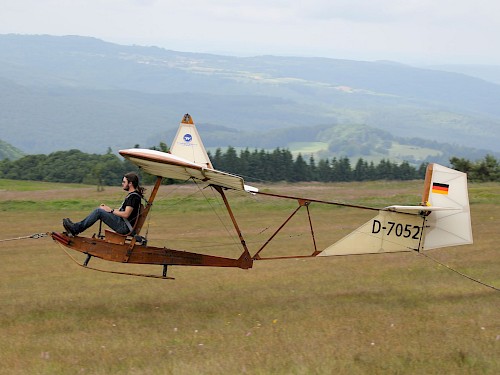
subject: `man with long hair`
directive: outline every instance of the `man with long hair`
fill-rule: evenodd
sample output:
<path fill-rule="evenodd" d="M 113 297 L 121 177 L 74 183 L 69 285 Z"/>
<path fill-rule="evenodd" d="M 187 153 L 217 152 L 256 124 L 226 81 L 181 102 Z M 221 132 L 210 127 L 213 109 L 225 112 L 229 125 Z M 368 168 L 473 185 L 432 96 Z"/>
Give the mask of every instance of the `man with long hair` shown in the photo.
<path fill-rule="evenodd" d="M 133 172 L 129 172 L 123 176 L 122 183 L 123 190 L 127 191 L 128 193 L 119 209 L 114 209 L 104 204 L 102 204 L 90 213 L 86 218 L 79 222 L 74 223 L 68 218 L 63 219 L 63 226 L 69 234 L 75 236 L 92 226 L 96 221 L 101 220 L 112 229 L 118 233 L 123 234 L 128 234 L 132 232 L 136 221 L 140 213 L 141 201 L 145 189 L 139 185 L 139 178 L 137 174 Z"/>

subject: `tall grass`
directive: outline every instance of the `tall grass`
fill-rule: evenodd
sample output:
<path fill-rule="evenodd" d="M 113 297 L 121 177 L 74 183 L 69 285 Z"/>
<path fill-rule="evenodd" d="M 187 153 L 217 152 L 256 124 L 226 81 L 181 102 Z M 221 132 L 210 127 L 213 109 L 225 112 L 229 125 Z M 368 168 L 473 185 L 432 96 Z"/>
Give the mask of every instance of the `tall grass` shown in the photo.
<path fill-rule="evenodd" d="M 461 277 L 417 254 L 410 253 L 255 262 L 252 270 L 185 267 L 170 268 L 169 273 L 176 281 L 120 276 L 92 271 L 76 266 L 54 242 L 45 238 L 0 242 L 0 374 L 333 374 L 500 374 L 500 294 Z M 219 251 L 217 244 L 228 241 L 225 228 L 219 228 L 228 219 L 205 208 L 205 200 L 188 188 L 161 188 L 148 225 L 150 241 L 155 245 L 194 247 L 204 252 Z M 107 189 L 104 193 L 78 188 L 38 196 L 33 201 L 24 191 L 0 202 L 0 240 L 38 232 L 61 230 L 61 217 L 82 218 L 90 207 L 103 201 L 119 203 L 123 195 L 119 189 Z M 470 187 L 475 244 L 428 252 L 434 257 L 485 282 L 500 286 L 498 243 L 499 214 L 499 185 L 476 185 Z M 421 187 L 412 183 L 398 183 L 397 187 L 375 183 L 359 184 L 316 184 L 312 186 L 272 186 L 272 190 L 342 201 L 371 202 L 382 205 L 418 199 Z M 253 251 L 289 214 L 295 203 L 236 195 L 230 195 L 234 210 Z M 312 208 L 313 215 L 322 246 L 364 221 L 372 214 L 340 208 Z M 295 250 L 310 244 L 310 237 L 297 233 L 303 222 L 297 219 L 274 251 Z M 114 264 L 92 259 L 91 266 L 109 269 L 161 274 L 161 267 Z M 223 250 L 237 257 L 239 249 L 233 247 Z M 223 212 L 215 200 L 210 205 L 218 212 Z M 81 254 L 71 253 L 81 261 Z"/>

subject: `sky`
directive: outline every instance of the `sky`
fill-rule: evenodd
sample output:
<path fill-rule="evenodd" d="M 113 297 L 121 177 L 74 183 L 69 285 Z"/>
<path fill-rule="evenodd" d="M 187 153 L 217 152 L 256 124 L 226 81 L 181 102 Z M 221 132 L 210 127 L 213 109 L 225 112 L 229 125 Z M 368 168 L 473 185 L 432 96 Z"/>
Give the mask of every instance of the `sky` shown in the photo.
<path fill-rule="evenodd" d="M 500 0 L 243 0 L 0 0 L 0 34 L 36 34 L 89 36 L 118 44 L 152 46 L 187 52 L 203 52 L 239 56 L 267 55 L 321 57 L 368 61 L 389 60 L 403 63 L 424 65 L 439 64 L 467 64 L 500 65 L 500 23 Z"/>

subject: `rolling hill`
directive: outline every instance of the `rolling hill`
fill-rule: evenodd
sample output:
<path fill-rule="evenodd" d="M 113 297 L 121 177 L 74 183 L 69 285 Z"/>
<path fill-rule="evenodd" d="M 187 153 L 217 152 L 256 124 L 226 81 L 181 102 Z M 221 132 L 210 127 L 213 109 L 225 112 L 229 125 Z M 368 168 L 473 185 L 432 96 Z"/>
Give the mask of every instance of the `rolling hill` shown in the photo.
<path fill-rule="evenodd" d="M 86 152 L 104 153 L 109 147 L 114 150 L 140 145 L 146 147 L 158 144 L 160 140 L 168 143 L 183 114 L 191 113 L 209 147 L 282 147 L 314 149 L 322 156 L 332 156 L 340 152 L 366 154 L 376 157 L 397 154 L 420 160 L 437 155 L 446 158 L 450 155 L 469 156 L 484 152 L 499 153 L 500 139 L 500 85 L 463 74 L 415 67 L 389 62 L 370 62 L 315 58 L 263 56 L 245 58 L 173 51 L 152 47 L 118 45 L 87 37 L 70 36 L 0 35 L 0 137 L 4 141 L 27 153 L 47 153 L 57 150 L 76 148 Z M 356 147 L 364 133 L 363 147 Z"/>

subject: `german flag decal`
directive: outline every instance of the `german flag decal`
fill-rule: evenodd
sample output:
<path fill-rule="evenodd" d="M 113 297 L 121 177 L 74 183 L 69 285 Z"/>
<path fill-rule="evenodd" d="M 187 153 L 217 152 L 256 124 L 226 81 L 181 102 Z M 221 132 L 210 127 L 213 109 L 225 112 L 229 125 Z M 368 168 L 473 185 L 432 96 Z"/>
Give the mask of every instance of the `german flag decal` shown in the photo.
<path fill-rule="evenodd" d="M 448 194 L 449 186 L 448 184 L 437 183 L 433 183 L 432 188 L 432 193 L 442 194 L 446 195 Z"/>

